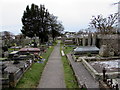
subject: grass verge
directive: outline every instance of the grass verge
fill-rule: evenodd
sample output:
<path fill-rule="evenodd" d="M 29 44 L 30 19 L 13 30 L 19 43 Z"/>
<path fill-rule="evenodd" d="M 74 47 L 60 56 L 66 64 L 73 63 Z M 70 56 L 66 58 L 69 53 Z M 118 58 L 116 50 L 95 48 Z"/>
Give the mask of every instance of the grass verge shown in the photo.
<path fill-rule="evenodd" d="M 14 51 L 18 51 L 20 49 L 14 48 L 16 49 L 10 48 L 8 48 L 8 52 L 10 53 Z"/>
<path fill-rule="evenodd" d="M 0 61 L 2 61 L 8 58 L 0 58 Z"/>
<path fill-rule="evenodd" d="M 51 53 L 53 49 L 53 47 L 49 48 L 48 48 L 47 52 L 42 55 L 42 57 L 46 59 L 44 63 L 33 63 L 33 64 L 29 70 L 28 68 L 28 71 L 24 73 L 23 77 L 22 77 L 16 86 L 16 88 L 36 88 L 38 84 L 40 79 L 45 66 Z"/>
<path fill-rule="evenodd" d="M 76 78 L 74 74 L 74 71 L 72 69 L 66 56 L 62 56 L 62 60 L 64 68 L 64 76 L 65 78 L 66 88 L 79 88 Z M 73 47 L 67 47 L 62 50 L 66 53 L 64 54 L 66 54 L 73 50 Z M 62 45 L 61 43 L 61 47 L 60 52 L 62 49 L 63 43 Z"/>

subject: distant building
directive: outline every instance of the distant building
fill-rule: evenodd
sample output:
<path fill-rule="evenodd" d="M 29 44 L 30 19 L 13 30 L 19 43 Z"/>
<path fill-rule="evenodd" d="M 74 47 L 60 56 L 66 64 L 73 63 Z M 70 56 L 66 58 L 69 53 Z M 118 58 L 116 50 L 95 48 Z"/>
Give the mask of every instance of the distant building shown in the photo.
<path fill-rule="evenodd" d="M 65 32 L 65 36 L 68 38 L 74 38 L 74 37 L 76 33 L 77 32 Z"/>

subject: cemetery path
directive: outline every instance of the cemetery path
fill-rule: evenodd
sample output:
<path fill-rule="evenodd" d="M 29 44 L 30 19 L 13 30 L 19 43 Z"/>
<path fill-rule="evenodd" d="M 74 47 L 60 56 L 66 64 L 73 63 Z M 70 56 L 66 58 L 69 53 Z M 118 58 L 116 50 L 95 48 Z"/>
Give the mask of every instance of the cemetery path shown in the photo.
<path fill-rule="evenodd" d="M 71 54 L 68 54 L 67 56 L 71 64 L 76 75 L 80 85 L 81 85 L 85 84 L 88 89 L 89 90 L 89 89 L 92 90 L 89 88 L 93 88 L 91 89 L 94 90 L 95 88 L 95 90 L 99 88 L 99 82 L 94 79 L 86 69 L 82 63 L 81 62 L 77 62 L 73 61 Z"/>
<path fill-rule="evenodd" d="M 38 86 L 38 88 L 65 88 L 66 87 L 64 79 L 64 72 L 63 65 L 61 60 L 60 49 L 60 41 L 54 48 L 54 49 L 51 54 L 46 65 L 42 74 L 42 76 Z"/>

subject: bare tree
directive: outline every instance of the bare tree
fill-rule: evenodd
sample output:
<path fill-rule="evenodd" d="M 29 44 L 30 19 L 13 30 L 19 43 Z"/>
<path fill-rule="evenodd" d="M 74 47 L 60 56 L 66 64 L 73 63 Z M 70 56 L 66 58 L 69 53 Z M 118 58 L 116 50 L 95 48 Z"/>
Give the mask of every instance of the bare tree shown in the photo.
<path fill-rule="evenodd" d="M 4 41 L 4 45 L 2 46 L 7 45 L 5 46 L 10 46 L 11 44 L 11 40 L 12 40 L 14 35 L 12 35 L 14 34 L 8 31 L 3 31 L 2 34 L 2 38 Z"/>
<path fill-rule="evenodd" d="M 116 14 L 112 14 L 107 17 L 108 18 L 103 18 L 103 16 L 101 15 L 96 16 L 98 17 L 93 16 L 91 20 L 90 25 L 91 27 L 96 28 L 97 32 L 103 34 L 113 33 L 114 32 L 115 34 L 116 30 L 114 27 L 116 24 L 117 26 L 118 14 L 119 13 L 114 13 Z"/>

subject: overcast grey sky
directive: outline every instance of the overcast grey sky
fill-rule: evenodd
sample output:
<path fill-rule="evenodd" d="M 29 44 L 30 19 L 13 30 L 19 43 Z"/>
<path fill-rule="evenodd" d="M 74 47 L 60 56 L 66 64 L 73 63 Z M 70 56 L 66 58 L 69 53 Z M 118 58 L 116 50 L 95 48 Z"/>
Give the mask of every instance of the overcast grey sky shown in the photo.
<path fill-rule="evenodd" d="M 64 24 L 65 31 L 80 31 L 78 30 L 88 28 L 88 26 L 93 15 L 97 16 L 97 15 L 101 14 L 106 17 L 110 14 L 117 12 L 118 8 L 117 9 L 117 5 L 113 5 L 113 3 L 115 3 L 119 1 L 120 0 L 0 0 L 0 31 L 9 31 L 15 34 L 21 33 L 20 30 L 22 27 L 21 18 L 23 14 L 24 10 L 25 10 L 27 5 L 31 5 L 33 3 L 38 5 L 42 4 L 46 5 L 45 6 L 51 14 L 53 14 L 58 17 L 59 20 L 62 21 L 63 26 Z"/>

